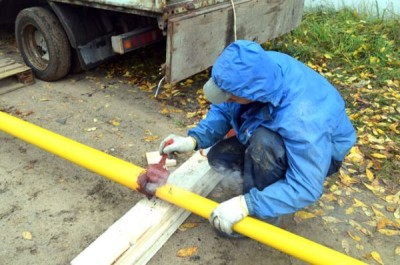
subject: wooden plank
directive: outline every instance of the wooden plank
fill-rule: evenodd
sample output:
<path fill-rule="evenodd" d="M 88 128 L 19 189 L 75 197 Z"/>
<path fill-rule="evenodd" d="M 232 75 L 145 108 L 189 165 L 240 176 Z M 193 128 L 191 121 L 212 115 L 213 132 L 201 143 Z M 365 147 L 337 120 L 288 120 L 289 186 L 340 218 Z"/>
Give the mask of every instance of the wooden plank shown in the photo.
<path fill-rule="evenodd" d="M 153 151 L 151 152 L 146 152 L 146 157 L 148 165 L 159 163 L 160 160 L 162 156 L 160 155 L 158 151 Z M 174 159 L 168 159 L 167 157 L 165 165 L 168 167 L 171 167 L 176 166 L 176 160 Z"/>
<path fill-rule="evenodd" d="M 0 60 L 0 67 L 2 67 L 12 64 L 16 63 L 15 62 L 14 60 L 7 58 L 3 58 L 1 59 Z"/>
<path fill-rule="evenodd" d="M 22 73 L 26 71 L 30 71 L 30 68 L 26 68 L 19 67 L 17 68 L 10 69 L 6 72 L 1 72 L 0 70 L 0 79 L 4 79 L 4 78 L 16 75 Z"/>
<path fill-rule="evenodd" d="M 25 86 L 26 86 L 26 84 L 20 83 L 13 83 L 13 84 L 5 86 L 6 87 L 0 87 L 0 95 L 2 95 L 13 91 L 21 88 Z"/>
<path fill-rule="evenodd" d="M 180 208 L 158 199 L 154 198 L 150 200 L 142 198 L 137 204 L 75 258 L 71 263 L 72 265 L 95 264 L 99 265 L 122 264 L 146 264 L 191 213 Z M 206 159 L 197 152 L 191 158 L 173 172 L 170 176 L 168 182 L 200 194 L 206 196 L 217 184 L 221 180 L 221 176 L 211 171 Z"/>
<path fill-rule="evenodd" d="M 7 58 L 0 58 L 0 80 L 2 80 L 0 93 L 3 94 L 14 90 L 27 85 L 34 83 L 34 80 L 32 70 L 28 66 L 18 63 L 11 59 Z M 9 82 L 3 80 L 13 77 L 17 77 L 19 84 L 9 84 Z"/>
<path fill-rule="evenodd" d="M 158 225 L 152 227 L 148 230 L 119 258 L 115 261 L 114 265 L 128 265 L 132 264 L 139 265 L 146 264 L 165 243 L 185 220 L 190 214 L 190 212 L 184 210 L 176 207 L 173 208 L 169 207 L 169 210 L 166 212 L 164 217 L 159 221 Z M 211 192 L 221 179 L 221 176 L 215 172 L 209 171 L 194 188 L 199 195 L 206 196 Z"/>

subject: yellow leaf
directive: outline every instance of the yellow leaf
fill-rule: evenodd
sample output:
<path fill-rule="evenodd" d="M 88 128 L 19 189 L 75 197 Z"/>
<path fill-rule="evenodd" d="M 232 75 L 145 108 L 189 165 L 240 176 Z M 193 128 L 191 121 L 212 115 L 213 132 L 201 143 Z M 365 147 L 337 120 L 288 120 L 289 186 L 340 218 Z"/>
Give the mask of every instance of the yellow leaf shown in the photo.
<path fill-rule="evenodd" d="M 181 249 L 179 250 L 176 255 L 179 257 L 188 257 L 192 256 L 197 253 L 198 247 L 196 246 L 192 246 L 187 248 Z"/>
<path fill-rule="evenodd" d="M 363 183 L 363 185 L 373 192 L 374 194 L 379 195 L 383 193 L 384 191 L 385 193 L 385 189 L 383 187 L 379 186 L 375 186 L 366 184 L 367 183 Z"/>
<path fill-rule="evenodd" d="M 24 239 L 28 240 L 32 240 L 32 236 L 31 232 L 27 231 L 23 231 L 25 232 L 22 232 L 22 235 Z"/>
<path fill-rule="evenodd" d="M 370 56 L 369 60 L 371 64 L 374 64 L 380 62 L 379 58 L 378 58 L 374 56 Z"/>
<path fill-rule="evenodd" d="M 396 211 L 393 213 L 396 219 L 400 219 L 400 207 L 398 207 Z"/>
<path fill-rule="evenodd" d="M 194 81 L 192 79 L 188 79 L 184 82 L 187 84 L 192 84 Z"/>
<path fill-rule="evenodd" d="M 147 135 L 149 136 L 144 136 L 143 138 L 146 142 L 150 142 L 155 141 L 159 139 L 159 136 Z"/>
<path fill-rule="evenodd" d="M 398 123 L 394 123 L 390 125 L 389 128 L 391 130 L 396 133 L 400 133 L 399 129 L 398 131 L 397 129 Z"/>
<path fill-rule="evenodd" d="M 360 164 L 362 163 L 364 158 L 363 157 L 361 154 L 357 153 L 351 153 L 346 156 L 346 160 L 348 160 L 353 163 L 356 164 Z"/>
<path fill-rule="evenodd" d="M 378 263 L 382 265 L 384 265 L 384 264 L 381 258 L 379 253 L 376 251 L 372 251 L 370 254 L 373 259 Z"/>
<path fill-rule="evenodd" d="M 351 219 L 349 220 L 349 224 L 359 231 L 366 235 L 368 235 L 368 236 L 372 234 L 370 231 L 363 227 L 358 223 L 355 221 Z"/>
<path fill-rule="evenodd" d="M 390 236 L 395 236 L 400 235 L 400 231 L 399 230 L 385 229 L 379 229 L 378 232 L 385 235 Z"/>
<path fill-rule="evenodd" d="M 323 194 L 321 198 L 322 200 L 330 202 L 331 201 L 335 201 L 336 199 L 335 195 L 331 193 L 327 194 Z"/>
<path fill-rule="evenodd" d="M 355 203 L 351 206 L 356 207 L 367 207 L 367 205 L 366 205 L 361 201 L 355 198 L 354 199 Z"/>
<path fill-rule="evenodd" d="M 374 178 L 374 176 L 372 172 L 368 169 L 366 169 L 366 174 L 369 181 L 372 181 Z"/>
<path fill-rule="evenodd" d="M 376 207 L 372 206 L 372 209 L 377 217 L 384 217 L 385 219 L 385 215 L 383 213 L 376 209 Z"/>
<path fill-rule="evenodd" d="M 110 125 L 111 124 L 114 126 L 119 126 L 120 124 L 120 123 L 117 119 L 113 119 L 110 121 Z"/>
<path fill-rule="evenodd" d="M 372 153 L 371 156 L 375 158 L 382 159 L 388 158 L 384 155 L 379 153 Z"/>
<path fill-rule="evenodd" d="M 188 222 L 183 224 L 178 228 L 180 232 L 181 231 L 187 231 L 185 230 L 190 229 L 198 226 L 198 223 L 190 222 Z"/>
<path fill-rule="evenodd" d="M 361 238 L 358 236 L 353 234 L 349 231 L 348 230 L 348 234 L 353 240 L 357 241 L 361 241 Z"/>
<path fill-rule="evenodd" d="M 395 250 L 395 254 L 398 255 L 400 255 L 400 246 L 397 246 Z"/>
<path fill-rule="evenodd" d="M 170 114 L 170 112 L 167 108 L 163 108 L 160 113 L 164 115 Z"/>
<path fill-rule="evenodd" d="M 359 179 L 353 178 L 352 178 L 341 170 L 339 176 L 339 177 L 341 181 L 344 185 L 349 186 L 352 184 L 359 183 Z"/>
<path fill-rule="evenodd" d="M 400 224 L 398 224 L 392 221 L 391 220 L 384 217 L 382 218 L 378 221 L 376 226 L 378 230 L 381 229 L 385 229 L 387 227 L 392 227 L 398 229 L 400 229 Z"/>
<path fill-rule="evenodd" d="M 349 214 L 347 215 L 352 214 L 353 214 L 354 210 L 354 208 L 352 207 L 350 207 L 346 209 L 346 214 Z"/>
<path fill-rule="evenodd" d="M 308 219 L 316 217 L 316 215 L 312 213 L 304 211 L 299 211 L 295 213 L 295 217 L 297 217 L 303 219 Z"/>
<path fill-rule="evenodd" d="M 332 59 L 331 55 L 326 53 L 325 55 L 324 53 L 324 57 L 328 59 Z"/>

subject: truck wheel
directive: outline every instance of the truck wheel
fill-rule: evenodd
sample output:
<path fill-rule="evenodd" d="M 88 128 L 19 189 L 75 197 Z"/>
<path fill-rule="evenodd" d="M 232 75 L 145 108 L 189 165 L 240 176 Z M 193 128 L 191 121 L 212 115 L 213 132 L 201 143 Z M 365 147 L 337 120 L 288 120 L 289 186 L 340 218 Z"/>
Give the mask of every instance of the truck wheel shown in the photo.
<path fill-rule="evenodd" d="M 31 7 L 23 10 L 18 14 L 15 27 L 15 33 L 18 47 L 26 64 L 31 67 L 35 75 L 40 79 L 47 81 L 54 81 L 65 77 L 69 72 L 71 65 L 71 48 L 66 34 L 61 24 L 55 15 L 50 11 L 41 7 Z"/>

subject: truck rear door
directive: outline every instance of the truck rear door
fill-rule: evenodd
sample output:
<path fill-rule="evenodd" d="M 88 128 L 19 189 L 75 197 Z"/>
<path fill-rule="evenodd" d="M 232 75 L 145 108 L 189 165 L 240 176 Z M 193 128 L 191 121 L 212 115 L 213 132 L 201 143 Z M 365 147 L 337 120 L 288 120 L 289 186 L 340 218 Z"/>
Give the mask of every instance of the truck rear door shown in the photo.
<path fill-rule="evenodd" d="M 299 25 L 302 17 L 304 0 L 235 0 L 234 5 L 235 13 L 230 0 L 221 3 L 197 9 L 190 10 L 184 13 L 171 16 L 168 19 L 168 24 L 166 64 L 166 80 L 172 83 L 177 82 L 192 75 L 202 71 L 210 67 L 221 52 L 225 47 L 235 40 L 235 31 L 238 39 L 252 40 L 257 42 L 262 43 L 286 33 L 290 31 Z"/>

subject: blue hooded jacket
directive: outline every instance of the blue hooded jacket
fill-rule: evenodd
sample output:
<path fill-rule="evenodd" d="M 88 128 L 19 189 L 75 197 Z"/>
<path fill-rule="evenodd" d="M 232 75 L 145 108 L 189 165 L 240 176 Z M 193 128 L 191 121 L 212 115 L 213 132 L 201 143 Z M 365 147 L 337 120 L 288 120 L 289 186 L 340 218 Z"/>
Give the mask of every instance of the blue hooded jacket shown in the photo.
<path fill-rule="evenodd" d="M 197 127 L 190 130 L 188 134 L 196 139 L 198 144 L 197 148 L 208 148 L 224 137 L 229 130 L 233 128 L 240 142 L 247 146 L 249 139 L 256 128 L 262 126 L 280 134 L 285 144 L 288 166 L 285 178 L 261 190 L 254 188 L 244 195 L 250 214 L 263 218 L 273 217 L 294 212 L 318 200 L 323 191 L 323 185 L 332 159 L 342 161 L 356 140 L 355 131 L 346 113 L 344 101 L 336 89 L 322 76 L 304 64 L 285 54 L 271 51 L 264 51 L 259 44 L 249 41 L 238 41 L 228 46 L 217 59 L 212 70 L 212 78 L 216 85 L 236 96 L 263 103 L 265 107 L 246 111 L 243 115 L 241 111 L 241 105 L 235 102 L 228 102 L 211 106 L 206 118 L 199 123 Z"/>

